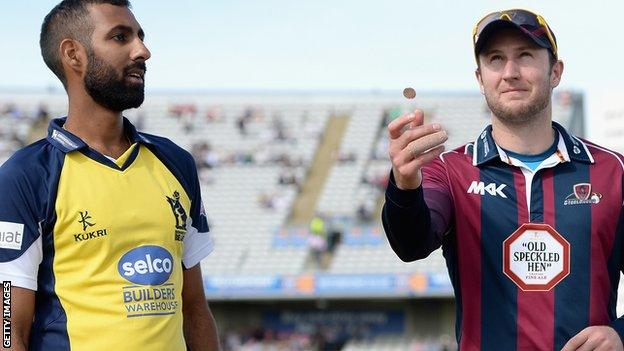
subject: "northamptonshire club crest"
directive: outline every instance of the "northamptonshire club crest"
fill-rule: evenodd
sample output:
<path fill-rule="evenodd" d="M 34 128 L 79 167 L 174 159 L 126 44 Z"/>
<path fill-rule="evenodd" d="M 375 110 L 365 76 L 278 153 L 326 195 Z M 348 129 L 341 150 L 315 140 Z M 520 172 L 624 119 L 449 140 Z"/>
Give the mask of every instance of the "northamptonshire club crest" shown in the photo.
<path fill-rule="evenodd" d="M 170 205 L 176 221 L 175 228 L 175 241 L 183 241 L 186 231 L 187 216 L 186 212 L 184 208 L 180 202 L 180 195 L 178 191 L 174 191 L 173 195 L 172 197 L 166 196 L 167 201 Z"/>
<path fill-rule="evenodd" d="M 564 202 L 564 205 L 592 204 L 596 204 L 599 203 L 602 197 L 602 194 L 596 192 L 592 192 L 592 187 L 590 183 L 578 183 L 573 186 L 573 193 L 567 196 Z"/>

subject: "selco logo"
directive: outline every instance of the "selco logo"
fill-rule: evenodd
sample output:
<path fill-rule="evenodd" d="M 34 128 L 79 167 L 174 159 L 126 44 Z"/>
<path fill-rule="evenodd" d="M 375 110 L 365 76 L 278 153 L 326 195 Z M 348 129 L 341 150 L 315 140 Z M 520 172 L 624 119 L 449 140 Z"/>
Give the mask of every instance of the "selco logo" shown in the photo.
<path fill-rule="evenodd" d="M 122 256 L 118 263 L 118 270 L 121 276 L 132 283 L 144 285 L 160 285 L 166 282 L 169 278 L 173 269 L 173 259 L 171 254 L 165 249 L 159 246 L 149 245 L 134 248 Z"/>

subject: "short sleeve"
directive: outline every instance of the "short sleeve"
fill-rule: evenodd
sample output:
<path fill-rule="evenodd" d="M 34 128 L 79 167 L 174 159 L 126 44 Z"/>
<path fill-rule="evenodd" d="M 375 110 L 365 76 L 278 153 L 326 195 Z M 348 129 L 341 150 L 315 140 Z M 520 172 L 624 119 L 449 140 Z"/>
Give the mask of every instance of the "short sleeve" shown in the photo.
<path fill-rule="evenodd" d="M 37 290 L 37 281 L 38 267 L 42 260 L 42 254 L 41 233 L 36 213 L 36 197 L 20 169 L 13 167 L 9 164 L 5 164 L 0 169 L 0 194 L 2 194 L 2 201 L 0 201 L 0 281 L 10 280 L 13 285 L 33 290 Z"/>
<path fill-rule="evenodd" d="M 191 200 L 190 219 L 187 223 L 187 232 L 183 241 L 184 245 L 183 262 L 185 268 L 190 268 L 198 264 L 200 261 L 211 253 L 214 247 L 213 241 L 209 231 L 206 214 L 202 200 L 200 186 L 195 166 L 193 163 L 193 179 L 190 187 L 192 192 L 190 195 Z"/>

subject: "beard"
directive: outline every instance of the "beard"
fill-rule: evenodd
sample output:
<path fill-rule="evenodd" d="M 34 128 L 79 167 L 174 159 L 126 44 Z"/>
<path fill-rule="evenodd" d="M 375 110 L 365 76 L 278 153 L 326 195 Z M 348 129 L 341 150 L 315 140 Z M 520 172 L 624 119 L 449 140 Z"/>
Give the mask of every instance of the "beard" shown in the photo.
<path fill-rule="evenodd" d="M 551 95 L 550 89 L 545 88 L 539 90 L 537 96 L 536 96 L 521 106 L 517 107 L 513 107 L 506 105 L 499 100 L 497 100 L 490 94 L 485 94 L 486 103 L 494 115 L 505 124 L 518 125 L 522 125 L 530 122 L 536 119 L 541 112 L 549 107 Z"/>
<path fill-rule="evenodd" d="M 144 84 L 130 84 L 125 79 L 129 70 L 138 68 L 146 71 L 146 66 L 144 62 L 138 62 L 132 65 L 126 66 L 121 77 L 113 67 L 105 62 L 92 52 L 89 52 L 87 70 L 84 79 L 84 85 L 86 90 L 93 100 L 100 105 L 112 111 L 119 112 L 132 108 L 137 108 L 144 102 Z"/>

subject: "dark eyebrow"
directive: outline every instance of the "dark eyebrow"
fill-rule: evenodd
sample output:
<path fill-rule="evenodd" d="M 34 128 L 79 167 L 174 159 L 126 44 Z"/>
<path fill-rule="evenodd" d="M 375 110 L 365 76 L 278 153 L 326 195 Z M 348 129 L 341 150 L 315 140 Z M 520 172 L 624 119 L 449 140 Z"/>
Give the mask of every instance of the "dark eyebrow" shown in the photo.
<path fill-rule="evenodd" d="M 121 31 L 127 33 L 134 33 L 134 28 L 131 27 L 126 25 L 118 25 L 109 30 L 108 35 L 109 35 L 116 31 Z M 143 40 L 145 36 L 145 34 L 142 28 L 139 28 L 137 34 L 140 39 Z"/>
<path fill-rule="evenodd" d="M 541 47 L 535 46 L 522 46 L 516 49 L 516 51 L 532 51 L 537 50 Z"/>
<path fill-rule="evenodd" d="M 484 50 L 484 53 L 483 51 L 482 55 L 487 56 L 497 53 L 502 53 L 502 50 L 494 49 L 487 49 L 489 50 Z"/>

